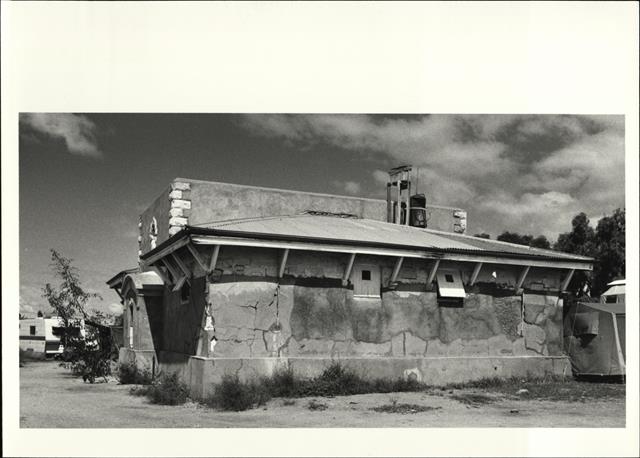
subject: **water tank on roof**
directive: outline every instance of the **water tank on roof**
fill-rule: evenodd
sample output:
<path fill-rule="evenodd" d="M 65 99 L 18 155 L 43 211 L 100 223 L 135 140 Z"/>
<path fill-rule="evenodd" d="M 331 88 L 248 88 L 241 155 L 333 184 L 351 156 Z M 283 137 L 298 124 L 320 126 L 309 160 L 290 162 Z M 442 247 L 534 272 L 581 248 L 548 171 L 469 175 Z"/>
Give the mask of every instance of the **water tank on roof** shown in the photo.
<path fill-rule="evenodd" d="M 410 219 L 409 223 L 411 226 L 425 228 L 427 227 L 426 202 L 426 198 L 424 194 L 415 194 L 410 197 Z"/>

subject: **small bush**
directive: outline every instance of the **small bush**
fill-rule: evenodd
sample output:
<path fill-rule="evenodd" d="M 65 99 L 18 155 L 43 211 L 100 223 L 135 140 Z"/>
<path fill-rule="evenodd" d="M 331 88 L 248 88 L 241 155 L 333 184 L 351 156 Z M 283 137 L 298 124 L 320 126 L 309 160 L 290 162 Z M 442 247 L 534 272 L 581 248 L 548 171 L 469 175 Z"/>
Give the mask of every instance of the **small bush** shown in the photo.
<path fill-rule="evenodd" d="M 106 377 L 111 375 L 110 349 L 104 349 L 100 345 L 90 334 L 87 338 L 79 337 L 75 337 L 69 338 L 61 356 L 62 361 L 59 365 L 70 370 L 74 375 L 82 377 L 83 381 L 93 383 L 95 382 L 96 378 L 101 377 L 106 381 Z"/>
<path fill-rule="evenodd" d="M 135 364 L 120 364 L 118 367 L 118 377 L 120 384 L 127 385 L 125 384 L 148 385 L 153 384 L 154 377 L 149 369 L 139 370 Z"/>
<path fill-rule="evenodd" d="M 187 401 L 189 393 L 188 387 L 181 381 L 176 373 L 160 376 L 152 385 L 144 387 L 142 391 L 153 404 L 170 405 L 176 405 L 183 404 Z"/>
<path fill-rule="evenodd" d="M 425 406 L 414 404 L 407 404 L 405 403 L 397 404 L 397 402 L 392 402 L 391 404 L 387 404 L 382 406 L 372 408 L 371 410 L 378 412 L 387 413 L 414 414 L 420 412 L 432 411 L 441 409 L 441 407 Z"/>
<path fill-rule="evenodd" d="M 227 411 L 243 411 L 257 406 L 264 405 L 271 397 L 268 388 L 263 384 L 255 381 L 243 382 L 236 376 L 224 376 L 220 384 L 217 385 L 213 395 L 205 400 L 206 404 L 211 407 Z"/>
<path fill-rule="evenodd" d="M 147 393 L 148 395 L 150 389 L 150 385 L 144 385 L 142 386 L 134 386 L 130 388 L 129 393 L 130 394 L 134 396 L 147 396 Z"/>
<path fill-rule="evenodd" d="M 271 377 L 265 377 L 262 381 L 272 397 L 291 397 L 296 396 L 297 392 L 300 388 L 301 380 L 296 378 L 296 377 L 291 366 L 288 365 L 284 368 L 280 368 L 275 371 Z"/>
<path fill-rule="evenodd" d="M 473 407 L 479 407 L 480 405 L 494 403 L 501 398 L 495 398 L 484 394 L 474 393 L 464 393 L 462 394 L 454 395 L 450 396 L 450 398 L 467 405 Z"/>
<path fill-rule="evenodd" d="M 309 400 L 307 407 L 309 410 L 316 411 L 323 411 L 327 409 L 328 409 L 328 405 L 324 403 L 320 403 L 315 400 L 311 400 L 310 402 Z"/>
<path fill-rule="evenodd" d="M 39 354 L 32 351 L 27 351 L 19 348 L 19 366 L 22 367 L 29 361 L 41 361 L 45 359 L 44 355 Z"/>

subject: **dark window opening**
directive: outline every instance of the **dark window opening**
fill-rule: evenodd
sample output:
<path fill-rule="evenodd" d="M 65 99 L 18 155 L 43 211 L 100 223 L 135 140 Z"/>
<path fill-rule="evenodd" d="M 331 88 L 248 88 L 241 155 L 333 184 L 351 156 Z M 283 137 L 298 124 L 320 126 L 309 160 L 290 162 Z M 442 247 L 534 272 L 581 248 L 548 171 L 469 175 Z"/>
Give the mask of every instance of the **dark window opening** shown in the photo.
<path fill-rule="evenodd" d="M 617 297 L 615 296 L 606 296 L 605 301 L 605 303 L 616 303 L 617 301 Z"/>
<path fill-rule="evenodd" d="M 445 280 L 450 283 L 453 283 L 454 281 L 453 276 L 450 274 L 445 274 Z"/>
<path fill-rule="evenodd" d="M 190 286 L 188 282 L 185 282 L 180 291 L 181 291 L 181 301 L 183 302 L 187 302 L 190 300 L 191 290 Z"/>
<path fill-rule="evenodd" d="M 371 280 L 371 271 L 367 270 L 362 270 L 361 275 L 361 279 L 364 280 Z"/>
<path fill-rule="evenodd" d="M 63 335 L 64 333 L 64 328 L 62 327 L 52 327 L 52 334 L 57 337 L 59 337 Z"/>
<path fill-rule="evenodd" d="M 464 300 L 463 298 L 453 297 L 438 297 L 437 302 L 438 300 L 438 306 L 442 307 L 455 308 L 463 308 L 464 306 Z"/>
<path fill-rule="evenodd" d="M 36 326 L 30 326 L 30 335 L 36 335 Z"/>

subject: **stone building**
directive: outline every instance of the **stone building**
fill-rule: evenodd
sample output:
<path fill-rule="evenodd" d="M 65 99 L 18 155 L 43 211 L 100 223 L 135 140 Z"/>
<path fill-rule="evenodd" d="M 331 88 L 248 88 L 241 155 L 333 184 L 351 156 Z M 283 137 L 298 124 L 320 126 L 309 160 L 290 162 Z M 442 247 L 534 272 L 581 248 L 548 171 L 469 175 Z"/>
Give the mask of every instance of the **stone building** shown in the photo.
<path fill-rule="evenodd" d="M 124 342 L 121 359 L 156 371 L 178 371 L 196 396 L 205 396 L 222 375 L 229 373 L 245 378 L 268 373 L 284 363 L 303 376 L 315 376 L 335 359 L 369 377 L 410 377 L 436 384 L 486 377 L 570 372 L 562 343 L 562 294 L 576 270 L 592 270 L 591 258 L 466 236 L 466 214 L 463 209 L 416 204 L 407 176 L 390 175 L 387 201 L 306 193 L 177 178 L 140 217 L 140 266 L 117 274 L 107 283 L 118 292 L 125 306 Z"/>

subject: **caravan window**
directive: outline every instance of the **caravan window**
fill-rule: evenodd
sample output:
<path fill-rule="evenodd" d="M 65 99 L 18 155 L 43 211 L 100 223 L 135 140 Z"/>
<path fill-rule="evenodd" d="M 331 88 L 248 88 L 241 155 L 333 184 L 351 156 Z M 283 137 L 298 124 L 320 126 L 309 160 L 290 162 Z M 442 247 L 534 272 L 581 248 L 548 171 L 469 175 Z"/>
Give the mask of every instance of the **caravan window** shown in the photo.
<path fill-rule="evenodd" d="M 30 326 L 30 335 L 36 335 L 36 326 Z"/>

